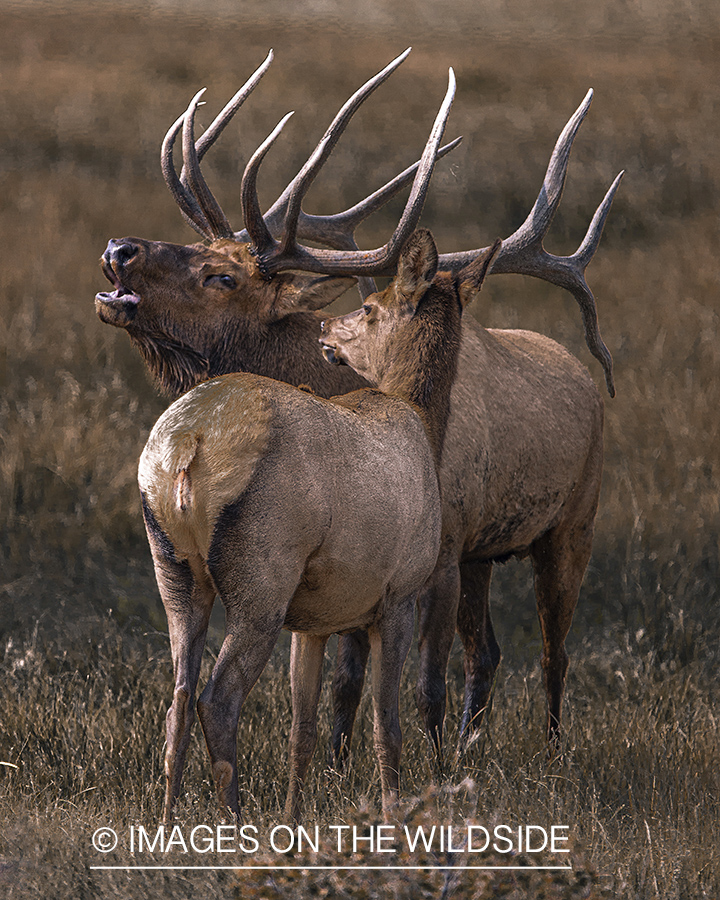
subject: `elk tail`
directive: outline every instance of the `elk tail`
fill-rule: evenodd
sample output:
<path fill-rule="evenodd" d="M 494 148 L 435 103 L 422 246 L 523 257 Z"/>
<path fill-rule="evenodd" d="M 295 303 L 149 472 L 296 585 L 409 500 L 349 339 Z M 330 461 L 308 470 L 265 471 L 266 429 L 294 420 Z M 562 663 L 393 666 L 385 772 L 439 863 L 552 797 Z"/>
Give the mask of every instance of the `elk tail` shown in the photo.
<path fill-rule="evenodd" d="M 178 511 L 183 512 L 192 504 L 192 481 L 190 473 L 190 467 L 196 455 L 200 439 L 200 435 L 185 433 L 172 449 L 172 462 L 168 469 L 175 474 L 172 490 L 174 505 Z"/>
<path fill-rule="evenodd" d="M 173 484 L 173 497 L 177 511 L 184 512 L 192 502 L 192 485 L 189 470 L 186 467 L 177 474 Z"/>

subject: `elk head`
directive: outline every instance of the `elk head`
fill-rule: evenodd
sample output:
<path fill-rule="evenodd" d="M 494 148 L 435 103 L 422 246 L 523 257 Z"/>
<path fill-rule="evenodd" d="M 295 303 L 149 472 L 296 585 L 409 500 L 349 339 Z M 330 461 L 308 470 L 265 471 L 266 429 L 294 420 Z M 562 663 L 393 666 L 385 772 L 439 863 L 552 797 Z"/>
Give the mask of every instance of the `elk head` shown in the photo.
<path fill-rule="evenodd" d="M 405 356 L 396 349 L 407 341 L 412 332 L 408 327 L 418 316 L 422 308 L 439 305 L 460 313 L 479 291 L 486 275 L 502 244 L 498 239 L 493 246 L 485 249 L 457 275 L 447 272 L 438 272 L 439 256 L 432 234 L 425 229 L 418 229 L 407 241 L 399 258 L 397 275 L 384 291 L 368 296 L 360 309 L 345 315 L 326 319 L 321 324 L 320 342 L 325 358 L 335 365 L 349 365 L 369 382 L 386 392 L 389 374 L 397 368 L 398 358 Z"/>
<path fill-rule="evenodd" d="M 129 237 L 110 241 L 101 261 L 103 272 L 116 290 L 96 294 L 96 311 L 103 322 L 126 329 L 161 386 L 171 395 L 178 395 L 206 378 L 247 368 L 258 371 L 260 364 L 251 362 L 256 351 L 265 345 L 267 375 L 275 375 L 280 362 L 274 358 L 264 334 L 291 313 L 305 310 L 306 326 L 315 334 L 316 322 L 308 311 L 328 305 L 356 282 L 353 278 L 313 275 L 301 273 L 281 273 L 270 281 L 261 276 L 248 244 L 219 238 L 209 246 L 198 244 L 186 246 Z"/>
<path fill-rule="evenodd" d="M 386 394 L 402 397 L 414 405 L 423 419 L 439 466 L 444 435 L 450 408 L 450 390 L 454 380 L 461 333 L 461 315 L 464 308 L 479 291 L 486 275 L 501 246 L 501 240 L 484 250 L 457 275 L 447 272 L 438 272 L 439 256 L 431 232 L 419 228 L 406 242 L 399 258 L 397 275 L 384 291 L 368 296 L 360 310 L 322 321 L 320 341 L 325 358 L 331 363 L 349 366 Z"/>
<path fill-rule="evenodd" d="M 196 143 L 193 122 L 202 91 L 168 132 L 163 145 L 162 164 L 165 179 L 186 220 L 210 243 L 185 246 L 128 237 L 110 241 L 100 263 L 114 290 L 96 295 L 96 312 L 104 322 L 126 329 L 145 357 L 149 367 L 167 393 L 176 396 L 203 378 L 245 369 L 292 382 L 318 382 L 309 369 L 323 362 L 318 352 L 315 362 L 303 361 L 299 350 L 293 355 L 292 345 L 302 345 L 305 332 L 315 346 L 318 322 L 312 312 L 329 304 L 359 280 L 362 291 L 374 290 L 373 274 L 392 273 L 405 237 L 413 230 L 421 212 L 435 161 L 459 143 L 459 139 L 440 149 L 439 145 L 454 93 L 454 75 L 450 72 L 450 85 L 421 160 L 351 209 L 333 216 L 309 216 L 301 209 L 302 199 L 359 105 L 406 58 L 408 50 L 358 90 L 342 108 L 301 171 L 264 216 L 260 211 L 255 183 L 261 161 L 290 116 L 286 116 L 248 162 L 242 181 L 242 203 L 247 230 L 234 232 L 200 172 L 200 160 L 263 75 L 272 58 L 271 54 Z M 368 252 L 357 250 L 353 230 L 413 178 L 413 187 L 403 215 L 393 236 L 382 248 Z M 184 167 L 178 177 L 173 164 L 173 145 L 182 128 Z M 331 393 L 358 387 L 358 379 L 344 376 L 340 382 L 332 378 Z M 298 237 L 332 249 L 323 250 L 299 245 Z M 294 313 L 291 327 L 284 319 Z"/>

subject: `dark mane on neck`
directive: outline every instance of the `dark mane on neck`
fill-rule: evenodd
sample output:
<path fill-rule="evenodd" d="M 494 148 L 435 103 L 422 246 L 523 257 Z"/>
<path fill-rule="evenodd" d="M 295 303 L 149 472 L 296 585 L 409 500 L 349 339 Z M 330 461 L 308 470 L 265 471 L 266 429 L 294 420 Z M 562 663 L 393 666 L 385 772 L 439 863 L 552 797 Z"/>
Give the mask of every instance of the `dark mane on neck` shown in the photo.
<path fill-rule="evenodd" d="M 294 384 L 307 384 L 320 396 L 329 397 L 367 386 L 367 382 L 351 368 L 332 366 L 323 358 L 318 341 L 320 322 L 314 313 L 301 311 L 267 324 L 245 317 L 227 321 L 209 348 L 203 352 L 174 337 L 158 332 L 135 332 L 128 330 L 131 339 L 138 348 L 160 390 L 174 400 L 199 383 L 213 377 L 236 372 L 250 372 Z"/>
<path fill-rule="evenodd" d="M 202 381 L 210 377 L 210 363 L 205 357 L 192 348 L 164 336 L 141 333 L 130 333 L 131 340 L 138 348 L 159 388 L 166 396 L 175 399 Z"/>

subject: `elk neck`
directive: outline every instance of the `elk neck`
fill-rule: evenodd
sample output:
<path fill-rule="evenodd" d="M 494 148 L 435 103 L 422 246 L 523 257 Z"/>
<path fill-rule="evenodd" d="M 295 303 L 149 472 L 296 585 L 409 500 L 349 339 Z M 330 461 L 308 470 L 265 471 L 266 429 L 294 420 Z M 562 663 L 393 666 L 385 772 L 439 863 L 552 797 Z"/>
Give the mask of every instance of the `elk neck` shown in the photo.
<path fill-rule="evenodd" d="M 261 375 L 296 385 L 307 385 L 319 396 L 328 397 L 345 393 L 367 386 L 367 382 L 349 367 L 332 367 L 323 358 L 318 347 L 319 321 L 315 313 L 300 311 L 272 321 L 263 321 L 251 316 L 235 316 L 220 327 L 181 336 L 128 330 L 130 336 L 140 351 L 157 384 L 166 395 L 175 399 L 202 381 L 228 373 L 245 372 Z"/>
<path fill-rule="evenodd" d="M 411 404 L 419 414 L 425 428 L 434 456 L 436 465 L 439 470 L 450 408 L 450 396 L 457 369 L 461 335 L 461 308 L 454 280 L 448 273 L 440 273 L 417 306 L 416 312 L 408 326 L 399 332 L 393 347 L 392 359 L 378 388 L 386 394 L 397 397 Z"/>

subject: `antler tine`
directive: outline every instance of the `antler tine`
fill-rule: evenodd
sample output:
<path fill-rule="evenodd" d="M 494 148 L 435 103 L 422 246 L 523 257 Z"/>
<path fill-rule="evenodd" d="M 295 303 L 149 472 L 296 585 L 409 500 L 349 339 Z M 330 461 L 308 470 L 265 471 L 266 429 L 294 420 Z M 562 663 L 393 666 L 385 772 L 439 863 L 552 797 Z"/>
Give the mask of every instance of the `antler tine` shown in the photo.
<path fill-rule="evenodd" d="M 598 207 L 588 228 L 586 235 L 577 251 L 573 256 L 584 271 L 596 252 L 612 202 L 625 172 L 623 169 L 616 177 L 607 192 L 602 202 Z"/>
<path fill-rule="evenodd" d="M 242 179 L 241 192 L 241 199 L 246 228 L 246 232 L 252 243 L 256 253 L 261 254 L 276 246 L 276 242 L 270 232 L 261 211 L 257 195 L 256 182 L 260 164 L 268 151 L 279 135 L 285 124 L 294 113 L 290 112 L 285 116 L 255 152 L 248 162 Z M 239 235 L 235 235 L 235 239 L 239 239 Z"/>
<path fill-rule="evenodd" d="M 523 224 L 503 242 L 502 247 L 492 266 L 492 274 L 514 273 L 534 276 L 567 289 L 575 298 L 581 310 L 587 346 L 603 367 L 609 396 L 615 395 L 611 356 L 601 337 L 598 325 L 596 301 L 585 280 L 584 272 L 597 249 L 607 215 L 623 174 L 617 176 L 594 215 L 583 242 L 575 253 L 566 257 L 556 256 L 547 252 L 542 243 L 561 199 L 572 143 L 592 101 L 593 93 L 591 89 L 561 133 L 551 156 L 542 188 L 530 213 Z M 477 250 L 439 255 L 439 266 L 458 272 L 487 247 Z"/>
<path fill-rule="evenodd" d="M 198 103 L 205 89 L 202 89 L 192 100 L 184 117 L 183 128 L 183 156 L 188 186 L 194 195 L 209 224 L 212 238 L 233 238 L 233 231 L 223 211 L 209 189 L 200 169 L 198 155 L 196 150 L 194 134 L 194 118 Z"/>
<path fill-rule="evenodd" d="M 211 229 L 206 217 L 196 200 L 183 184 L 177 174 L 173 162 L 173 151 L 176 138 L 183 125 L 185 113 L 168 130 L 163 142 L 161 153 L 161 166 L 164 179 L 185 220 L 203 237 L 211 237 Z"/>
<path fill-rule="evenodd" d="M 575 137 L 588 111 L 594 95 L 593 90 L 589 89 L 584 99 L 559 136 L 550 159 L 541 191 L 528 217 L 518 230 L 505 241 L 506 254 L 513 252 L 516 246 L 541 242 L 548 230 L 560 202 L 565 182 L 569 157 Z"/>
<path fill-rule="evenodd" d="M 389 77 L 409 55 L 412 48 L 408 48 L 376 75 L 365 83 L 343 106 L 298 174 L 287 187 L 285 192 L 288 196 L 285 220 L 285 232 L 282 243 L 282 247 L 285 252 L 294 246 L 297 233 L 297 222 L 302 201 L 309 188 L 337 143 L 353 115 L 367 97 Z"/>
<path fill-rule="evenodd" d="M 197 141 L 195 145 L 198 161 L 201 161 L 205 154 L 215 142 L 225 128 L 252 92 L 268 69 L 274 58 L 272 48 L 263 62 L 240 89 L 219 113 L 204 133 Z M 183 180 L 183 173 L 181 172 L 181 180 Z"/>
<path fill-rule="evenodd" d="M 456 85 L 454 71 L 451 66 L 448 73 L 448 89 L 435 121 L 416 173 L 408 200 L 398 225 L 386 246 L 386 256 L 394 265 L 406 240 L 414 229 L 420 217 L 437 157 L 437 153 L 454 97 Z"/>
<path fill-rule="evenodd" d="M 165 181 L 184 218 L 198 233 L 207 238 L 214 237 L 213 229 L 207 216 L 190 190 L 188 183 L 187 169 L 184 164 L 178 177 L 173 162 L 173 153 L 175 141 L 188 115 L 189 108 L 169 129 L 163 142 L 161 154 L 161 167 Z M 264 75 L 273 59 L 273 51 L 270 50 L 265 60 L 227 104 L 202 136 L 195 144 L 195 152 L 198 165 L 207 151 L 217 139 L 227 124 L 254 89 L 260 79 Z M 196 96 L 191 106 L 198 104 Z"/>
<path fill-rule="evenodd" d="M 613 200 L 625 171 L 621 171 L 615 179 L 595 213 L 583 241 L 575 254 L 566 259 L 572 274 L 567 284 L 562 285 L 572 293 L 580 306 L 584 327 L 586 343 L 591 352 L 602 364 L 605 374 L 607 388 L 611 397 L 615 396 L 612 357 L 600 334 L 595 299 L 585 280 L 584 274 L 587 266 L 595 254 Z M 551 260 L 555 259 L 552 255 L 545 253 Z"/>
<path fill-rule="evenodd" d="M 369 251 L 351 250 L 343 251 L 314 249 L 295 244 L 291 247 L 276 245 L 264 253 L 258 253 L 258 266 L 267 278 L 282 270 L 294 269 L 335 275 L 358 276 L 392 275 L 400 252 L 406 239 L 417 223 L 421 213 L 439 146 L 455 93 L 455 74 L 450 68 L 448 89 L 433 126 L 415 175 L 411 192 L 400 220 L 393 234 L 386 244 L 375 250 Z"/>

